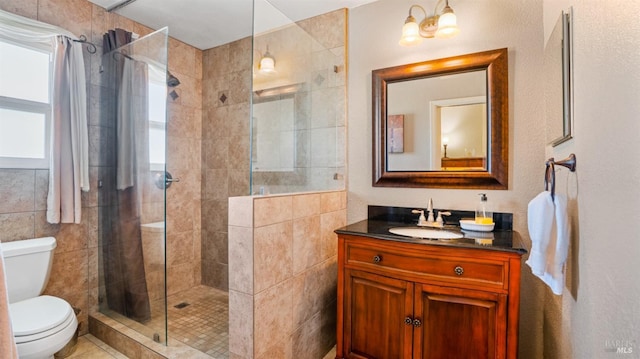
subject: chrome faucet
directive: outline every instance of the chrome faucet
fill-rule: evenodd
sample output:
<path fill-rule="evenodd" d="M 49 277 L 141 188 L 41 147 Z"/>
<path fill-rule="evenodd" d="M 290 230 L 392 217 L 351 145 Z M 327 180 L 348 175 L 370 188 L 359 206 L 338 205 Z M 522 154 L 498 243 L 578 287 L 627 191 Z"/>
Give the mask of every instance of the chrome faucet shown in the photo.
<path fill-rule="evenodd" d="M 428 214 L 426 219 L 425 217 L 424 210 L 412 210 L 412 213 L 420 214 L 417 225 L 422 226 L 438 228 L 444 228 L 444 221 L 442 216 L 447 216 L 451 215 L 451 212 L 445 211 L 438 211 L 437 217 L 438 218 L 434 219 L 433 201 L 430 197 L 427 208 Z"/>
<path fill-rule="evenodd" d="M 427 212 L 428 210 L 428 215 L 427 222 L 434 222 L 433 207 L 433 203 L 432 198 L 430 198 L 428 203 Z"/>

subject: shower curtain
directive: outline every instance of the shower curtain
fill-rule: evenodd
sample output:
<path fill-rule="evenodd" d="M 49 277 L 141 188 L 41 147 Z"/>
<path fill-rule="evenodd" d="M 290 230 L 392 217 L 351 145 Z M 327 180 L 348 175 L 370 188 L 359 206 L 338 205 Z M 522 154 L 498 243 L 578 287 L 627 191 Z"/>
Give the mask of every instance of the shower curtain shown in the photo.
<path fill-rule="evenodd" d="M 140 322 L 145 322 L 151 318 L 149 298 L 145 276 L 140 223 L 143 187 L 146 178 L 150 175 L 148 149 L 148 84 L 148 68 L 144 62 L 137 61 L 121 52 L 116 51 L 106 56 L 114 63 L 109 67 L 115 71 L 116 75 L 114 87 L 116 92 L 115 120 L 116 124 L 116 167 L 109 179 L 115 186 L 115 193 L 112 197 L 113 202 L 108 211 L 102 218 L 104 231 L 103 236 L 104 243 L 103 250 L 105 289 L 109 309 Z"/>

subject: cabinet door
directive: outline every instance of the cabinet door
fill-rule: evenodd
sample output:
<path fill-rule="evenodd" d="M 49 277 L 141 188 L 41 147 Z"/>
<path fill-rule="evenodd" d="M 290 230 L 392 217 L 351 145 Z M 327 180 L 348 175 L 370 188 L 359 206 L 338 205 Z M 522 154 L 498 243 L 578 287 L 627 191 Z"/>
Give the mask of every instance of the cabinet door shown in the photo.
<path fill-rule="evenodd" d="M 413 326 L 405 322 L 408 318 L 412 318 L 413 306 L 413 283 L 355 270 L 345 270 L 345 323 L 344 338 L 346 358 L 409 359 L 412 355 L 412 332 Z"/>
<path fill-rule="evenodd" d="M 470 359 L 505 358 L 506 338 L 506 295 L 502 294 L 465 289 L 416 284 L 415 297 L 415 317 L 422 322 L 422 326 L 414 331 L 414 359 L 421 358 L 438 359 L 461 358 Z"/>

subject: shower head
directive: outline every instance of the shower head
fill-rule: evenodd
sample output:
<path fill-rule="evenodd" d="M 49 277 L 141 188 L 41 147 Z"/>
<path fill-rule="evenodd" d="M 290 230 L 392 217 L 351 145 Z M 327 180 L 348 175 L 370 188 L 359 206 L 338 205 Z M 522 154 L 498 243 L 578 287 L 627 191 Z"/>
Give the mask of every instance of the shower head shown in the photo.
<path fill-rule="evenodd" d="M 169 72 L 167 72 L 167 86 L 171 87 L 175 87 L 179 85 L 180 84 L 180 80 Z"/>

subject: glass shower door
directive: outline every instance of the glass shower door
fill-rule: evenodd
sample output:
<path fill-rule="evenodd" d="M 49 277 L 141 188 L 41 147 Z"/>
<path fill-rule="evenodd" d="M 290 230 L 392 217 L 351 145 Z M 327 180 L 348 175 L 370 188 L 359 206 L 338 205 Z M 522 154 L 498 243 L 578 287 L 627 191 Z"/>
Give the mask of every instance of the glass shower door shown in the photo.
<path fill-rule="evenodd" d="M 167 337 L 165 225 L 166 202 L 165 197 L 167 184 L 171 184 L 166 175 L 166 146 L 167 58 L 168 30 L 164 28 L 103 55 L 101 79 L 100 127 L 99 208 L 99 246 L 98 250 L 99 282 L 98 302 L 100 312 L 161 343 L 166 343 Z"/>

